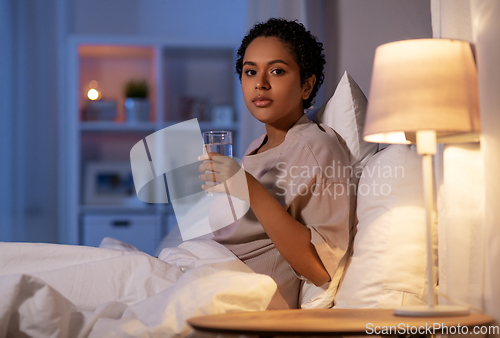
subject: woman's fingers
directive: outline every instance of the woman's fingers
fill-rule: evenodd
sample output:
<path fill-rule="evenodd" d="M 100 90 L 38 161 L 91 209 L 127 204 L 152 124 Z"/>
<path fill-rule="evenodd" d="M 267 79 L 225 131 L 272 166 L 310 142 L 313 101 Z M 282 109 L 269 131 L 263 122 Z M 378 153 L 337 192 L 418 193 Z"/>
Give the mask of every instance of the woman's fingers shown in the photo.
<path fill-rule="evenodd" d="M 234 159 L 215 153 L 202 154 L 198 159 L 203 162 L 199 167 L 199 171 L 202 172 L 207 170 L 220 172 L 226 167 L 231 168 L 235 167 L 239 168 L 239 165 Z M 211 160 L 209 159 L 211 155 Z"/>
<path fill-rule="evenodd" d="M 205 185 L 201 187 L 205 190 L 214 188 L 217 189 L 222 189 L 222 187 L 215 188 L 212 184 L 218 185 L 220 183 L 226 182 L 239 172 L 242 168 L 234 159 L 215 153 L 203 153 L 198 159 L 203 162 L 199 165 L 199 173 L 200 171 L 199 179 L 205 182 Z"/>
<path fill-rule="evenodd" d="M 211 157 L 213 156 L 209 155 L 213 153 L 204 153 L 198 157 L 198 160 L 203 161 L 207 160 L 211 160 Z"/>
<path fill-rule="evenodd" d="M 199 175 L 199 179 L 202 181 L 211 182 L 216 182 L 220 183 L 226 179 L 219 174 L 214 172 L 204 172 Z"/>
<path fill-rule="evenodd" d="M 211 161 L 204 161 L 206 162 L 202 162 L 199 166 L 199 172 L 202 172 L 211 171 L 215 172 L 215 169 L 216 165 Z"/>
<path fill-rule="evenodd" d="M 221 192 L 235 197 L 249 204 L 248 190 L 245 170 L 232 158 L 213 153 L 203 153 L 198 159 L 202 162 L 199 167 L 200 174 L 199 179 L 204 182 L 202 189 L 208 192 Z"/>
<path fill-rule="evenodd" d="M 201 172 L 201 173 L 209 171 L 210 172 L 217 172 L 219 173 L 225 171 L 225 166 L 222 164 L 216 162 L 210 161 L 205 161 L 199 165 L 199 172 Z"/>
<path fill-rule="evenodd" d="M 204 184 L 200 187 L 205 191 L 211 193 L 225 193 L 225 189 L 224 184 L 211 185 L 207 184 Z"/>
<path fill-rule="evenodd" d="M 214 152 L 210 152 L 208 153 L 204 153 L 198 157 L 198 160 L 202 161 L 211 160 L 218 162 L 220 162 L 221 158 L 220 160 L 221 156 L 222 158 L 226 157 L 222 155 Z"/>

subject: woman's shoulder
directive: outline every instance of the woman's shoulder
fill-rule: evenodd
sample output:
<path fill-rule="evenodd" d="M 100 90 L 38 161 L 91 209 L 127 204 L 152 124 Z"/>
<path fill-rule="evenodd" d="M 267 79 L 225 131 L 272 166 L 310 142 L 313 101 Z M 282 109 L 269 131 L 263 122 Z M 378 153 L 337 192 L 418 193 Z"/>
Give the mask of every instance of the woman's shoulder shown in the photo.
<path fill-rule="evenodd" d="M 314 122 L 308 119 L 297 128 L 292 135 L 293 141 L 301 144 L 310 150 L 314 156 L 318 161 L 322 159 L 329 161 L 333 159 L 340 161 L 345 161 L 349 162 L 349 152 L 346 143 L 341 136 L 328 126 L 323 124 Z"/>

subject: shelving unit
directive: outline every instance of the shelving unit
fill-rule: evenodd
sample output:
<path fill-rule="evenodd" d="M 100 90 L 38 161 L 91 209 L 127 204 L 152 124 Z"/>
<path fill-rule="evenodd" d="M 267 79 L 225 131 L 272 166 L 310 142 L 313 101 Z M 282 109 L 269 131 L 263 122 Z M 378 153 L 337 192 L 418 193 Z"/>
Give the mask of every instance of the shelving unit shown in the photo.
<path fill-rule="evenodd" d="M 60 202 L 60 240 L 65 244 L 98 245 L 102 238 L 107 236 L 130 241 L 140 249 L 152 254 L 162 238 L 176 222 L 171 204 L 149 205 L 138 200 L 132 182 L 125 172 L 130 169 L 130 151 L 132 146 L 151 133 L 191 118 L 198 118 L 201 130 L 233 130 L 234 148 L 237 149 L 240 126 L 236 109 L 240 104 L 239 82 L 234 70 L 235 44 L 225 41 L 169 41 L 129 37 L 72 37 L 68 45 L 66 111 L 61 115 L 60 157 L 63 164 L 59 182 Z M 148 84 L 151 107 L 149 119 L 143 122 L 129 122 L 124 107 L 125 98 L 124 89 L 129 80 L 143 80 Z M 116 115 L 110 120 L 88 120 L 89 115 L 84 112 L 90 101 L 86 95 L 91 87 L 100 91 L 101 99 L 116 107 Z M 230 107 L 234 113 L 232 121 L 212 121 L 210 113 L 214 107 Z"/>

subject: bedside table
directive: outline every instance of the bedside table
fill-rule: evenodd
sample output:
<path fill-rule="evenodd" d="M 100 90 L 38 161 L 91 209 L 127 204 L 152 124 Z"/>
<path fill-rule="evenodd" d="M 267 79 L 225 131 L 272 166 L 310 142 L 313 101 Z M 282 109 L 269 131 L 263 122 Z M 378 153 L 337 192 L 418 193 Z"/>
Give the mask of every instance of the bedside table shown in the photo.
<path fill-rule="evenodd" d="M 227 334 L 241 334 L 265 336 L 273 336 L 277 335 L 284 336 L 321 336 L 385 334 L 398 335 L 415 334 L 430 335 L 434 333 L 446 333 L 445 328 L 447 328 L 449 333 L 458 333 L 473 332 L 472 326 L 478 326 L 485 325 L 493 321 L 493 317 L 487 315 L 475 314 L 464 316 L 434 317 L 411 317 L 395 316 L 392 309 L 323 309 L 319 310 L 286 310 L 234 313 L 197 317 L 189 319 L 188 323 L 197 331 Z M 393 331 L 389 332 L 392 326 Z"/>

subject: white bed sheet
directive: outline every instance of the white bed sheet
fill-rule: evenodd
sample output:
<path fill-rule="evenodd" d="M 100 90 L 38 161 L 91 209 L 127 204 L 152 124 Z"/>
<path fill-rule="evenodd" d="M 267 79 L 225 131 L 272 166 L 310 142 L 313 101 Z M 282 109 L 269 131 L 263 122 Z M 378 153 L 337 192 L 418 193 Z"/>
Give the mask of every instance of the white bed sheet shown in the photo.
<path fill-rule="evenodd" d="M 187 241 L 177 248 L 165 249 L 157 259 L 141 252 L 65 245 L 21 243 L 0 243 L 0 337 L 13 337 L 26 335 L 34 337 L 156 337 L 185 336 L 193 332 L 185 320 L 193 316 L 240 311 L 254 311 L 265 310 L 276 290 L 276 284 L 270 277 L 254 273 L 243 263 L 235 258 L 226 248 L 210 240 Z"/>

